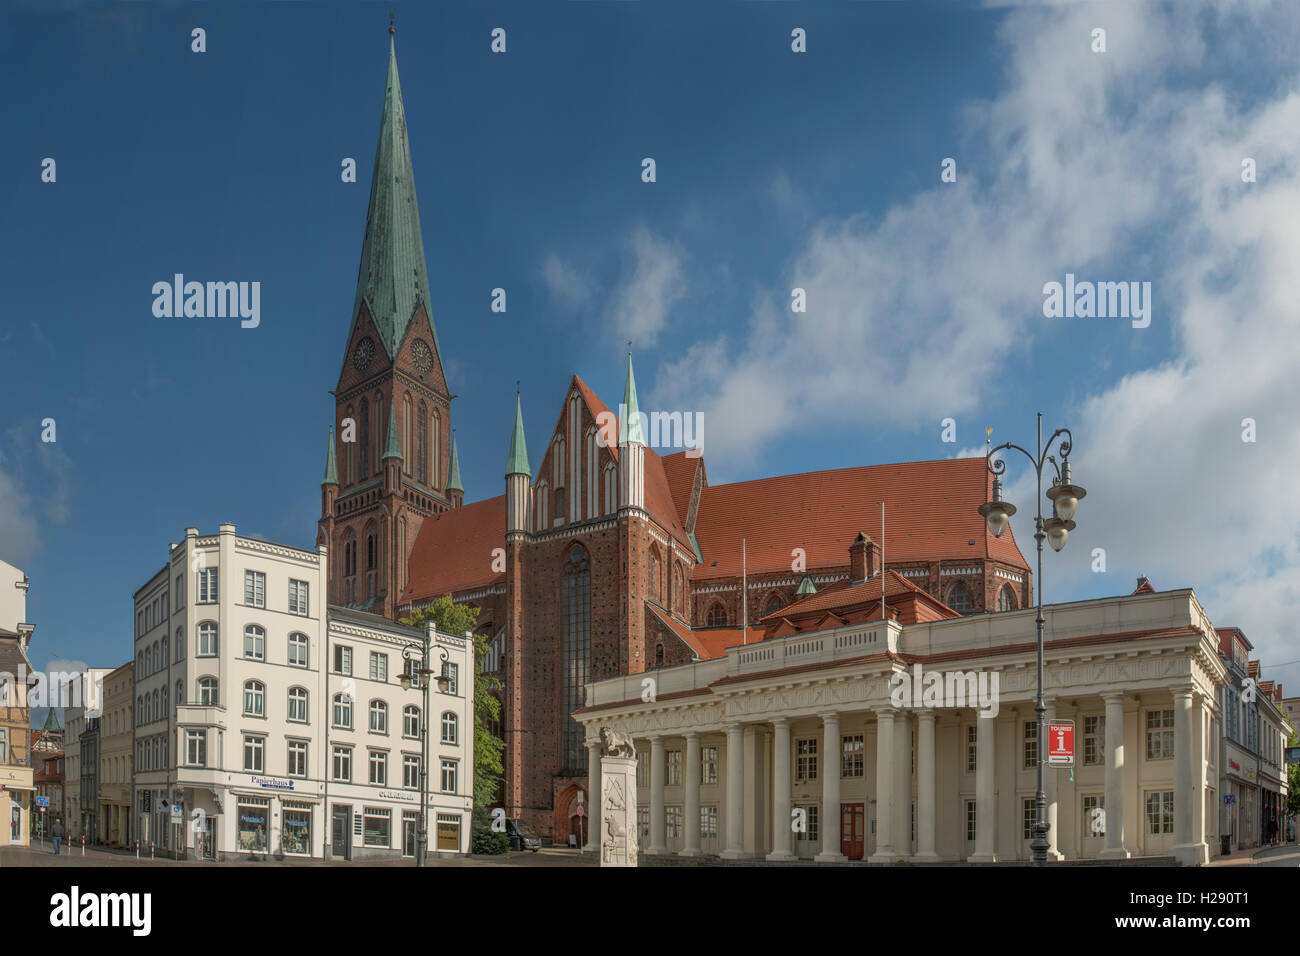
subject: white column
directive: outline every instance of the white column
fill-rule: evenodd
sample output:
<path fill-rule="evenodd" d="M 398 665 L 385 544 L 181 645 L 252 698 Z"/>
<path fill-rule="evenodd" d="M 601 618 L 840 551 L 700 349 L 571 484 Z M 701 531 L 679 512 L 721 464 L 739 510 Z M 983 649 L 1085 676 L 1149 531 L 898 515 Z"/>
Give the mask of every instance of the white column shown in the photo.
<path fill-rule="evenodd" d="M 821 828 L 822 850 L 814 859 L 821 862 L 844 862 L 846 858 L 841 851 L 841 770 L 840 761 L 841 747 L 839 714 L 833 712 L 820 715 L 823 722 L 823 748 L 821 818 L 818 823 Z M 790 821 L 787 810 L 786 831 L 788 837 Z"/>
<path fill-rule="evenodd" d="M 893 845 L 893 806 L 894 800 L 893 773 L 895 733 L 894 729 L 895 713 L 892 708 L 883 708 L 877 711 L 876 760 L 876 851 L 870 858 L 869 862 L 892 863 L 898 858 Z"/>
<path fill-rule="evenodd" d="M 1049 844 L 1047 852 L 1048 860 L 1063 860 L 1064 856 L 1060 849 L 1060 840 L 1058 828 L 1058 803 L 1057 794 L 1058 774 L 1062 772 L 1048 764 L 1044 753 L 1043 775 L 1045 799 L 1045 818 L 1048 828 L 1046 836 Z M 1049 723 L 1056 718 L 1057 710 L 1056 698 L 1047 698 L 1044 702 L 1044 737 L 1051 738 L 1046 729 Z M 1039 741 L 1039 748 L 1047 747 L 1050 740 Z M 1080 739 L 1078 733 L 1081 728 L 1076 727 L 1076 750 Z M 1080 761 L 1076 753 L 1076 763 Z"/>
<path fill-rule="evenodd" d="M 1208 861 L 1204 841 L 1197 842 L 1195 816 L 1203 812 L 1199 803 L 1199 788 L 1196 781 L 1196 771 L 1201 755 L 1196 750 L 1198 735 L 1195 723 L 1199 714 L 1195 691 L 1189 684 L 1174 690 L 1175 733 L 1174 750 L 1174 823 L 1175 837 L 1174 856 L 1184 865 L 1201 865 Z"/>
<path fill-rule="evenodd" d="M 772 782 L 773 803 L 772 829 L 772 850 L 766 858 L 774 861 L 794 859 L 794 855 L 791 851 L 792 838 L 791 817 L 791 752 L 790 721 L 783 716 L 772 721 L 774 729 Z"/>
<path fill-rule="evenodd" d="M 743 802 L 743 756 L 744 730 L 741 724 L 732 724 L 727 727 L 727 738 L 726 757 L 727 765 L 726 806 L 727 846 L 720 856 L 725 859 L 740 859 L 744 857 Z"/>
<path fill-rule="evenodd" d="M 601 814 L 599 810 L 601 799 L 601 781 L 600 760 L 602 748 L 601 741 L 597 739 L 588 743 L 589 777 L 586 804 L 583 811 L 586 816 L 587 838 L 583 850 L 594 852 L 599 848 Z"/>
<path fill-rule="evenodd" d="M 650 845 L 646 850 L 646 854 L 662 854 L 666 852 L 666 840 L 665 795 L 664 791 L 666 774 L 664 738 L 660 735 L 651 737 L 650 798 Z"/>
<path fill-rule="evenodd" d="M 690 857 L 701 855 L 701 836 L 700 791 L 702 771 L 701 756 L 701 741 L 698 733 L 687 733 L 686 737 L 685 798 L 684 802 L 685 824 L 685 845 L 678 855 Z"/>
<path fill-rule="evenodd" d="M 935 728 L 936 716 L 933 710 L 926 709 L 917 714 L 917 847 L 913 859 L 920 862 L 939 860 L 936 850 L 936 803 Z"/>
<path fill-rule="evenodd" d="M 904 709 L 896 715 L 894 723 L 895 733 L 893 755 L 894 817 L 893 840 L 894 848 L 902 859 L 912 854 L 912 790 L 911 786 L 912 772 L 912 714 Z"/>
<path fill-rule="evenodd" d="M 1104 734 L 1105 759 L 1104 796 L 1105 847 L 1097 856 L 1101 859 L 1127 859 L 1130 854 L 1124 846 L 1124 780 L 1125 758 L 1124 735 L 1124 695 L 1120 693 L 1102 694 L 1106 707 Z M 1089 827 L 1091 822 L 1084 820 L 1083 827 Z"/>
<path fill-rule="evenodd" d="M 997 809 L 995 791 L 996 772 L 995 761 L 995 749 L 997 720 L 980 712 L 976 722 L 977 727 L 976 808 L 976 852 L 969 858 L 969 862 L 997 862 L 995 841 Z"/>

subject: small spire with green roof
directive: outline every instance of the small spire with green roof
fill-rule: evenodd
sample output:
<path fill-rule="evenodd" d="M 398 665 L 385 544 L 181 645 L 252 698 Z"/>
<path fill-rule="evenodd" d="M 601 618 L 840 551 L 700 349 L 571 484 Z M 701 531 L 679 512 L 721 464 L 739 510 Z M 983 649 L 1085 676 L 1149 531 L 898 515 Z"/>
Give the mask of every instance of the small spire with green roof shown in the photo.
<path fill-rule="evenodd" d="M 522 416 L 520 395 L 517 388 L 515 417 L 508 456 L 506 476 L 521 474 L 531 478 L 531 470 L 528 459 Z"/>
<path fill-rule="evenodd" d="M 334 436 L 334 431 L 332 425 L 329 430 L 329 436 L 324 476 L 322 480 L 322 485 L 338 485 L 338 480 Z"/>
<path fill-rule="evenodd" d="M 627 372 L 620 427 L 620 444 L 638 443 L 644 445 L 646 441 L 641 423 L 630 347 L 629 346 L 627 368 Z"/>
<path fill-rule="evenodd" d="M 395 402 L 390 402 L 390 416 L 387 445 L 382 460 L 387 460 L 393 458 L 402 459 L 396 416 Z"/>
<path fill-rule="evenodd" d="M 452 433 L 452 440 L 446 491 L 464 491 L 460 472 L 457 447 L 455 439 L 455 429 Z"/>

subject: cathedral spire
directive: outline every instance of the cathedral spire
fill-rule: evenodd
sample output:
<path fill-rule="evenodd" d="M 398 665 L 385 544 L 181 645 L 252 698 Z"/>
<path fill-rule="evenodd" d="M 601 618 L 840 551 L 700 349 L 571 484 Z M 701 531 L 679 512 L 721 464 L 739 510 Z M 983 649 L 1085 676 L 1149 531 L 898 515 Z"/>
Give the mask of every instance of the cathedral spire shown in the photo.
<path fill-rule="evenodd" d="M 329 436 L 324 476 L 322 480 L 322 485 L 339 484 L 338 479 L 333 426 L 329 431 Z"/>
<path fill-rule="evenodd" d="M 390 52 L 385 96 L 373 169 L 367 218 L 352 315 L 354 325 L 362 302 L 366 302 L 389 358 L 395 357 L 419 303 L 423 303 L 427 314 L 430 310 L 428 272 L 422 240 L 407 127 L 396 60 L 392 28 L 390 24 Z M 429 314 L 435 349 L 440 351 L 433 316 Z"/>
<path fill-rule="evenodd" d="M 531 477 L 531 469 L 529 465 L 522 419 L 520 396 L 517 391 L 515 418 L 508 456 L 507 469 L 506 475 L 521 474 Z"/>
<path fill-rule="evenodd" d="M 446 492 L 457 491 L 464 492 L 460 471 L 457 447 L 453 430 L 447 482 L 445 488 Z"/>

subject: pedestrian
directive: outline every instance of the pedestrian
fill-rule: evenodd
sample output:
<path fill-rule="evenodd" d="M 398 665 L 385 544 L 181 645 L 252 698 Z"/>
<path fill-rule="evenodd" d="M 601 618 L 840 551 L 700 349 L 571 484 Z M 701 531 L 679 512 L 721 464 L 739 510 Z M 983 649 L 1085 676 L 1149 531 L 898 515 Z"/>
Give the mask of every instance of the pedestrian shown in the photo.
<path fill-rule="evenodd" d="M 1277 823 L 1275 819 L 1270 819 L 1268 826 L 1269 844 L 1275 844 L 1276 842 L 1278 827 Z"/>
<path fill-rule="evenodd" d="M 64 834 L 64 829 L 61 819 L 56 819 L 52 829 L 53 851 L 55 855 L 59 855 L 61 841 Z"/>

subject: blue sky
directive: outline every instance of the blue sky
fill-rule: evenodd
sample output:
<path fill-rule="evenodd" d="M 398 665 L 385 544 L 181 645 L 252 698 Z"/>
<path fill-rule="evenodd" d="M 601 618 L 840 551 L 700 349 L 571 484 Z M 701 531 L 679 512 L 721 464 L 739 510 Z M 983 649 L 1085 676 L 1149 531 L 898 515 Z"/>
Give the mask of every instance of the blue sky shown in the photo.
<path fill-rule="evenodd" d="M 1296 73 L 1286 51 L 1300 30 L 1289 6 L 1080 4 L 1070 8 L 962 3 L 473 3 L 208 4 L 80 8 L 0 16 L 5 148 L 0 151 L 0 254 L 8 295 L 0 320 L 0 554 L 28 571 L 37 664 L 55 656 L 111 666 L 129 657 L 131 598 L 187 527 L 235 521 L 241 532 L 304 546 L 314 541 L 326 431 L 350 317 L 386 69 L 386 10 L 398 13 L 397 47 L 433 296 L 468 500 L 500 494 L 516 379 L 536 459 L 575 371 L 613 405 L 621 393 L 625 342 L 632 338 L 643 407 L 703 411 L 712 482 L 878 462 L 939 458 L 978 449 L 990 424 L 996 440 L 1033 441 L 1034 411 L 1076 429 L 1075 478 L 1090 489 L 1067 551 L 1047 557 L 1047 600 L 1126 593 L 1143 572 L 1159 587 L 1194 586 L 1216 623 L 1243 625 L 1271 675 L 1300 682 L 1300 666 L 1272 672 L 1268 664 L 1300 659 L 1289 612 L 1300 592 L 1300 521 L 1283 496 L 1297 457 L 1294 259 L 1300 253 Z M 261 281 L 261 324 L 153 317 L 151 285 L 178 272 L 197 280 Z M 1152 281 L 1152 324 L 1139 331 L 1124 319 L 1046 319 L 1041 287 L 1070 273 L 1097 281 Z M 1241 157 L 1257 159 L 1258 182 L 1240 182 Z M 807 289 L 808 313 L 789 311 L 793 287 Z M 343 158 L 357 159 L 358 183 L 339 181 Z M 957 183 L 939 182 L 944 157 L 957 159 Z M 492 28 L 507 30 L 507 53 L 489 51 Z M 1241 418 L 1257 420 L 1259 440 L 1241 442 Z M 507 289 L 507 313 L 489 310 L 493 288 Z M 1008 489 L 1031 512 L 1022 471 Z M 791 52 L 792 28 L 807 30 L 807 53 Z M 40 442 L 42 419 L 56 419 L 57 443 Z M 943 418 L 957 420 L 957 443 L 940 441 Z M 206 29 L 206 53 L 190 52 L 193 27 Z M 40 182 L 43 158 L 56 159 L 57 182 Z M 640 181 L 645 156 L 656 159 L 657 183 Z M 1107 29 L 1107 51 L 1091 50 L 1093 28 Z M 1097 547 L 1107 549 L 1106 574 L 1090 568 Z"/>

